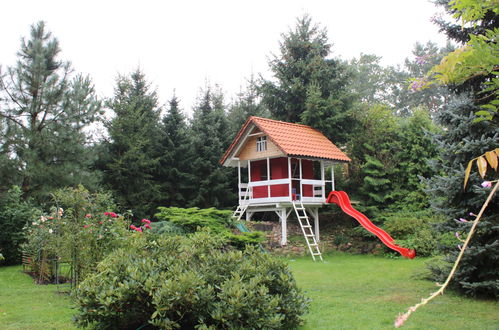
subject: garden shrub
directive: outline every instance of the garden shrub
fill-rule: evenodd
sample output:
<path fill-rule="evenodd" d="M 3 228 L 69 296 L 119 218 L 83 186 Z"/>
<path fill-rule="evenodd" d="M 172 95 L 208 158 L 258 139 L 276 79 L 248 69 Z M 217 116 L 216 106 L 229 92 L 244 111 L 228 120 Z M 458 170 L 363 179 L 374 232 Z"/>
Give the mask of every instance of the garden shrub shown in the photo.
<path fill-rule="evenodd" d="M 190 208 L 164 207 L 159 207 L 158 210 L 161 211 L 154 216 L 161 221 L 168 221 L 182 228 L 187 232 L 194 233 L 199 227 L 204 228 L 210 228 L 211 231 L 216 232 L 222 232 L 226 230 L 226 228 L 233 226 L 233 220 L 231 219 L 232 211 L 226 210 L 219 210 L 214 208 L 200 209 L 196 207 Z"/>
<path fill-rule="evenodd" d="M 23 228 L 28 223 L 41 214 L 41 211 L 36 208 L 28 201 L 24 201 L 22 198 L 22 192 L 20 188 L 16 186 L 14 186 L 3 195 L 0 201 L 0 229 L 0 252 L 3 253 L 5 259 L 4 262 L 8 265 L 21 263 L 21 257 L 22 251 L 21 246 L 25 240 L 23 232 Z"/>
<path fill-rule="evenodd" d="M 441 240 L 441 236 L 434 229 L 434 224 L 440 220 L 431 213 L 426 211 L 420 212 L 398 212 L 385 214 L 383 228 L 396 240 L 396 244 L 408 248 L 415 249 L 418 256 L 431 256 L 437 254 L 439 244 Z"/>
<path fill-rule="evenodd" d="M 75 318 L 76 325 L 108 329 L 133 329 L 147 325 L 168 329 L 178 328 L 187 329 L 200 328 L 223 329 L 283 329 L 294 328 L 302 322 L 301 317 L 307 310 L 308 302 L 298 288 L 290 271 L 283 261 L 261 252 L 256 247 L 248 247 L 243 251 L 233 249 L 228 246 L 225 237 L 205 230 L 186 236 L 161 236 L 136 234 L 130 241 L 130 246 L 113 252 L 99 264 L 98 271 L 81 283 L 77 291 L 76 300 L 79 311 Z"/>
<path fill-rule="evenodd" d="M 249 233 L 245 232 L 238 234 L 233 233 L 236 223 L 232 218 L 232 211 L 226 210 L 219 210 L 214 208 L 200 209 L 196 207 L 192 208 L 162 207 L 158 207 L 160 212 L 154 216 L 161 221 L 153 225 L 153 232 L 174 234 L 193 233 L 200 229 L 208 229 L 213 232 L 225 236 L 229 243 L 235 247 L 242 249 L 247 245 L 258 245 L 262 243 L 265 237 L 264 232 L 254 231 Z"/>

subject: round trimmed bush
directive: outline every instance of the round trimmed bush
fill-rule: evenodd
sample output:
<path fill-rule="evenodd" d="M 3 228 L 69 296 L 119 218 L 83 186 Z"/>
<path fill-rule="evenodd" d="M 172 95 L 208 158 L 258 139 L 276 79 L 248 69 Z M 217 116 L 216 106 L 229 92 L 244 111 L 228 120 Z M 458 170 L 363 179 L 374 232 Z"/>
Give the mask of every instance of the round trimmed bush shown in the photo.
<path fill-rule="evenodd" d="M 156 327 L 166 329 L 182 328 L 245 329 L 287 329 L 297 327 L 302 321 L 301 316 L 308 310 L 308 302 L 298 288 L 290 271 L 284 262 L 249 246 L 243 251 L 229 249 L 223 237 L 207 232 L 199 232 L 188 236 L 168 236 L 152 238 L 138 234 L 131 240 L 130 247 L 113 252 L 98 265 L 98 272 L 81 283 L 76 293 L 79 312 L 75 319 L 77 325 L 111 329 L 133 329 L 143 326 Z"/>

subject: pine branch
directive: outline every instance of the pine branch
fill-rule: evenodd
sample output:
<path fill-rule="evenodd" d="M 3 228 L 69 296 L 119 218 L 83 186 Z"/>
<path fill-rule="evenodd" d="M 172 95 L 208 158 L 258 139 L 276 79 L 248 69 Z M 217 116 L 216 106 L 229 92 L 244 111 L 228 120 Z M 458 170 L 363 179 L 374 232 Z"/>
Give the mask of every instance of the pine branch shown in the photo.
<path fill-rule="evenodd" d="M 398 316 L 394 324 L 395 328 L 401 327 L 411 314 L 417 310 L 421 306 L 425 305 L 433 299 L 442 294 L 450 282 L 454 275 L 457 269 L 467 247 L 484 212 L 499 186 L 499 180 L 497 180 L 493 188 L 489 194 L 487 199 L 483 205 L 479 213 L 473 222 L 473 224 L 462 247 L 461 246 L 460 252 L 454 264 L 452 269 L 443 285 L 441 285 L 440 289 L 432 294 L 427 298 L 423 298 L 420 303 L 408 308 L 407 312 Z"/>

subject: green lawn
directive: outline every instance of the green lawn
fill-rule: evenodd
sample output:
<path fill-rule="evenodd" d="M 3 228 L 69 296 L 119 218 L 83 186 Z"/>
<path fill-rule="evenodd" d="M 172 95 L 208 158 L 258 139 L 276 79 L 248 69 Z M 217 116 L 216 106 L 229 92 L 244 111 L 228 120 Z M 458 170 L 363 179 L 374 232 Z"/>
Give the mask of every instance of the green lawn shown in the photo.
<path fill-rule="evenodd" d="M 71 320 L 73 313 L 71 306 L 71 298 L 66 294 L 62 292 L 68 287 L 58 287 L 54 285 L 35 285 L 31 277 L 21 272 L 21 266 L 13 266 L 11 267 L 0 267 L 0 329 L 74 329 Z"/>
<path fill-rule="evenodd" d="M 299 285 L 312 300 L 309 314 L 305 316 L 306 322 L 302 329 L 376 329 L 391 328 L 396 315 L 426 296 L 437 288 L 430 282 L 411 279 L 412 271 L 423 266 L 423 260 L 390 259 L 381 257 L 339 254 L 325 256 L 325 263 L 314 262 L 307 256 L 288 260 Z M 0 329 L 72 329 L 71 317 L 73 313 L 70 299 L 67 295 L 58 293 L 58 287 L 51 285 L 35 285 L 30 277 L 20 272 L 21 267 L 0 267 Z M 499 303 L 491 301 L 480 301 L 462 298 L 448 293 L 418 310 L 407 323 L 406 329 L 499 329 Z"/>
<path fill-rule="evenodd" d="M 416 303 L 437 289 L 434 283 L 428 281 L 416 280 L 410 278 L 414 270 L 422 267 L 424 260 L 392 259 L 383 257 L 339 254 L 325 256 L 325 263 L 313 262 L 309 257 L 291 258 L 289 263 L 295 275 L 298 284 L 312 300 L 309 314 L 305 316 L 306 322 L 303 329 L 374 329 L 393 328 L 393 323 L 397 315 Z M 460 297 L 447 292 L 416 311 L 403 328 L 412 329 L 499 329 L 499 303 L 491 301 L 479 301 Z"/>

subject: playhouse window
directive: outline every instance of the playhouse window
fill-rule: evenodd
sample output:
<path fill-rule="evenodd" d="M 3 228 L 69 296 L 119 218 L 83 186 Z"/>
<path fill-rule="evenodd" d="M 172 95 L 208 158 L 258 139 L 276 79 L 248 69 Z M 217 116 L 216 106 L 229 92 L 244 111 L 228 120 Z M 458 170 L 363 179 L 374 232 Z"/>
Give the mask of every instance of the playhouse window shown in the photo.
<path fill-rule="evenodd" d="M 259 152 L 267 150 L 267 138 L 266 136 L 262 136 L 257 138 L 256 146 L 257 152 Z"/>

